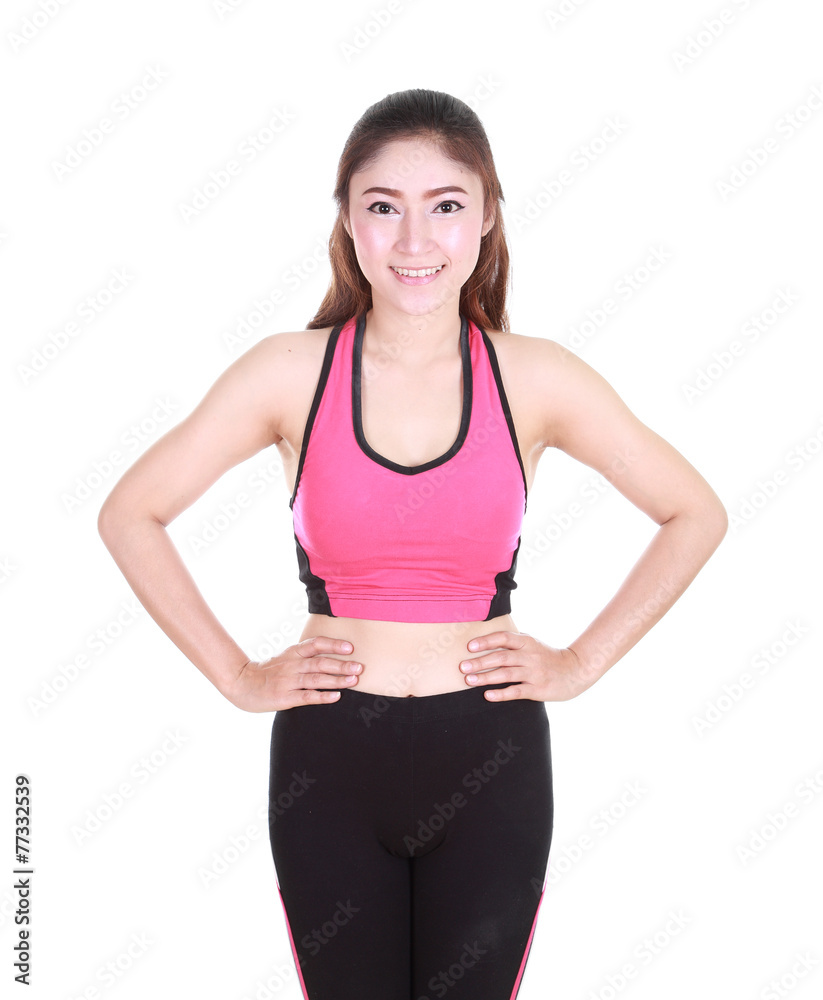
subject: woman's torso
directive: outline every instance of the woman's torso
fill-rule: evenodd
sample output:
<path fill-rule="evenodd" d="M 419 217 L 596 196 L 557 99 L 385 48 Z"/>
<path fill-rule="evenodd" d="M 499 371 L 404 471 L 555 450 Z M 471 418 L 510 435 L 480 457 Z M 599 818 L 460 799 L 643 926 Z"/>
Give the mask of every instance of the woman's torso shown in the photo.
<path fill-rule="evenodd" d="M 349 640 L 354 651 L 345 658 L 364 664 L 354 688 L 374 695 L 425 696 L 469 688 L 458 663 L 479 655 L 466 650 L 469 639 L 500 630 L 518 631 L 510 613 L 482 621 L 437 623 L 384 621 L 310 614 L 299 639 L 320 635 Z M 399 364 L 362 357 L 370 372 L 361 407 L 364 434 L 370 446 L 381 455 L 405 466 L 419 465 L 446 452 L 456 438 L 461 416 L 461 362 L 456 354 L 442 359 L 417 376 Z M 278 411 L 276 444 L 284 464 L 284 477 L 290 496 L 294 491 L 304 432 L 332 327 L 282 336 L 295 338 L 294 363 L 289 365 L 287 397 Z M 522 460 L 527 487 L 530 491 L 546 432 L 528 399 L 528 338 L 486 330 L 496 352 Z"/>

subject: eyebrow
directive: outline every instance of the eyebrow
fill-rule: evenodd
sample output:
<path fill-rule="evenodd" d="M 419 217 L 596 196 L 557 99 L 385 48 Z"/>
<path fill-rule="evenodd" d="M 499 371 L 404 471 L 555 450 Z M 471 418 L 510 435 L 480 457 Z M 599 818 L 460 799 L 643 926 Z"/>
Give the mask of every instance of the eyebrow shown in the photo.
<path fill-rule="evenodd" d="M 426 199 L 448 192 L 460 192 L 468 196 L 468 191 L 458 186 L 445 186 L 432 189 L 423 193 L 423 198 Z M 392 197 L 402 197 L 402 192 L 398 190 L 385 187 L 373 186 L 363 191 L 361 196 L 374 192 L 388 195 Z"/>

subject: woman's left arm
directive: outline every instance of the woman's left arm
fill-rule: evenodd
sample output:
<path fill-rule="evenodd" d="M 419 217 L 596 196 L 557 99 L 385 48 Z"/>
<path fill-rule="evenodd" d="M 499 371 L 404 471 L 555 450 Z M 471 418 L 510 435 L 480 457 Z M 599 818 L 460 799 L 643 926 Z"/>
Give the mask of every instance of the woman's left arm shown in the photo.
<path fill-rule="evenodd" d="M 655 625 L 686 589 L 723 539 L 729 523 L 725 508 L 714 490 L 681 453 L 637 418 L 601 374 L 556 342 L 528 338 L 534 359 L 527 382 L 520 386 L 536 408 L 544 431 L 543 447 L 556 447 L 601 473 L 631 502 L 661 526 L 612 599 L 581 634 L 565 650 L 554 649 L 525 634 L 497 632 L 469 642 L 469 651 L 504 647 L 470 661 L 470 670 L 497 669 L 480 675 L 483 683 L 520 680 L 520 691 L 516 687 L 485 692 L 490 701 L 524 696 L 541 700 L 565 700 L 585 691 L 622 657 Z"/>

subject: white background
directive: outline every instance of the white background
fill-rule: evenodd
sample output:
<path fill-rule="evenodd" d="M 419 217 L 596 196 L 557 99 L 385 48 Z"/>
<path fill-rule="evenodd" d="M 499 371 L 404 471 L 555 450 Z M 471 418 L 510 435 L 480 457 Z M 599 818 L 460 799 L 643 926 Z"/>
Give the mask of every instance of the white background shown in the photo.
<path fill-rule="evenodd" d="M 144 612 L 97 535 L 96 512 L 122 470 L 193 407 L 237 354 L 270 332 L 304 329 L 326 292 L 335 167 L 350 128 L 371 103 L 409 86 L 445 90 L 471 103 L 485 123 L 503 186 L 513 269 L 512 330 L 570 345 L 613 385 L 637 415 L 681 451 L 720 494 L 733 522 L 720 548 L 668 615 L 586 695 L 550 704 L 556 811 L 550 874 L 520 998 L 819 997 L 823 988 L 820 839 L 823 813 L 820 650 L 821 322 L 822 23 L 816 0 L 661 4 L 648 0 L 530 3 L 283 4 L 244 0 L 233 10 L 202 2 L 73 0 L 58 6 L 13 0 L 2 11 L 2 331 L 3 514 L 1 546 L 4 659 L 0 932 L 2 991 L 17 995 L 13 980 L 13 776 L 28 773 L 34 790 L 33 984 L 26 996 L 229 1000 L 300 997 L 272 867 L 265 817 L 271 715 L 244 714 L 223 700 Z M 169 529 L 214 612 L 249 656 L 294 641 L 304 616 L 287 497 L 275 448 L 232 470 Z M 656 527 L 612 489 L 590 502 L 592 470 L 554 452 L 544 455 L 527 511 L 513 612 L 519 628 L 557 646 L 571 642 L 612 596 Z M 243 170 L 189 219 L 180 210 L 234 157 Z M 225 337 L 279 287 L 286 300 L 233 348 Z M 198 551 L 195 542 L 241 491 L 254 497 L 250 507 Z M 251 161 L 237 150 L 279 113 L 289 121 Z M 115 126 L 96 146 L 82 141 L 108 116 Z M 116 270 L 131 277 L 115 296 L 105 292 Z M 575 501 L 584 511 L 563 531 L 556 526 Z M 620 308 L 597 326 L 597 312 L 611 296 Z M 573 180 L 554 197 L 549 186 L 565 168 Z M 106 804 L 125 782 L 132 794 L 106 813 Z M 137 104 L 124 118 L 116 113 L 123 91 Z M 667 259 L 656 271 L 643 270 L 653 250 Z M 627 298 L 616 291 L 629 274 L 637 289 Z M 162 80 L 150 91 L 139 90 L 150 70 Z M 119 970 L 110 986 L 100 975 L 107 962 Z M 792 306 L 769 312 L 781 292 Z M 100 309 L 81 319 L 89 295 Z"/>

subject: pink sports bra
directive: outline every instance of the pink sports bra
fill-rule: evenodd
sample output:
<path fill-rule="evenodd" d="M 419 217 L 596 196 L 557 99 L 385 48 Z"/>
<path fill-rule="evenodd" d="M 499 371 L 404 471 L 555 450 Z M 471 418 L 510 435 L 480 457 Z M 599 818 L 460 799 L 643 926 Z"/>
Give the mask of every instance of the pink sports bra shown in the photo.
<path fill-rule="evenodd" d="M 363 436 L 361 405 L 361 362 L 366 313 L 338 325 L 331 331 L 304 433 L 291 502 L 300 579 L 307 589 L 309 613 L 338 617 L 405 622 L 447 622 L 488 620 L 509 613 L 523 516 L 527 505 L 527 481 L 494 347 L 485 332 L 461 314 L 460 348 L 463 379 L 462 417 L 457 438 L 445 454 L 412 468 L 392 462 L 375 452 Z"/>

